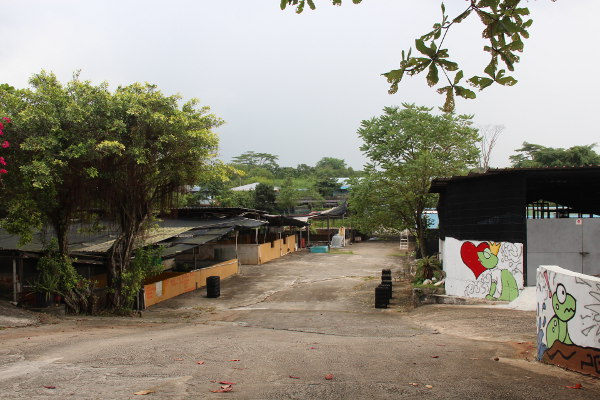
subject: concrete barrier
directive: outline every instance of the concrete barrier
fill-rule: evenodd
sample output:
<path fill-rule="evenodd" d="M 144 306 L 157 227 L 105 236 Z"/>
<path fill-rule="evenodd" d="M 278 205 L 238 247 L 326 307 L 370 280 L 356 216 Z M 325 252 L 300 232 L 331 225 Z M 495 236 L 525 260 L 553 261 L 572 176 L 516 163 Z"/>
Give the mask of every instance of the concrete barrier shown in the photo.
<path fill-rule="evenodd" d="M 144 286 L 144 302 L 145 308 L 149 307 L 160 302 L 197 289 L 205 286 L 207 276 L 219 276 L 222 280 L 239 272 L 239 264 L 237 259 L 232 259 L 209 267 L 185 273 L 181 272 L 165 272 L 149 280 Z"/>
<path fill-rule="evenodd" d="M 537 304 L 537 316 L 536 320 L 538 336 L 538 360 L 594 376 L 600 377 L 600 278 L 574 272 L 555 266 L 540 266 L 537 270 L 537 284 L 536 288 Z"/>

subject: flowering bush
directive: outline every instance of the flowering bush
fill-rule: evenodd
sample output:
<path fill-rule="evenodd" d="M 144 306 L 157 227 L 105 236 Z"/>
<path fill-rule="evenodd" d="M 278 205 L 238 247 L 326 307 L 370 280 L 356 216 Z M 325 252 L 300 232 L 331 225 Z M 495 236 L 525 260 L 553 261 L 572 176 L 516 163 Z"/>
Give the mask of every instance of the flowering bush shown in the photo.
<path fill-rule="evenodd" d="M 3 131 L 5 126 L 4 123 L 12 123 L 11 119 L 7 117 L 3 117 L 2 120 L 5 122 L 0 122 L 0 136 L 4 135 Z M 9 147 L 9 145 L 10 145 L 8 141 L 4 140 L 5 141 L 1 141 L 0 147 L 4 148 L 4 149 Z M 5 157 L 0 156 L 0 166 L 6 166 L 7 164 L 4 158 Z M 1 168 L 0 169 L 0 175 L 2 175 L 8 173 L 7 169 Z"/>

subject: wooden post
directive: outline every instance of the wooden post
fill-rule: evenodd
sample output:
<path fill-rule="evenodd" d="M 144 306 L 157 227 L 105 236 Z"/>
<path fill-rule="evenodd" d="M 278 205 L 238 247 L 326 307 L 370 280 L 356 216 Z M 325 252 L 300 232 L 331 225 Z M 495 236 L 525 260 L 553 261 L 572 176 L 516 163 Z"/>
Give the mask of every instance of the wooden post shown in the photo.
<path fill-rule="evenodd" d="M 18 299 L 17 292 L 18 289 L 17 284 L 17 263 L 16 258 L 13 258 L 13 302 L 17 303 Z"/>
<path fill-rule="evenodd" d="M 19 256 L 18 267 L 18 276 L 19 280 L 17 288 L 18 292 L 21 293 L 23 289 L 22 288 L 23 276 L 24 278 L 23 271 L 23 260 L 22 256 Z"/>
<path fill-rule="evenodd" d="M 328 214 L 327 219 L 327 229 L 328 243 L 328 247 L 329 247 L 331 243 L 330 226 L 330 218 Z"/>
<path fill-rule="evenodd" d="M 197 251 L 198 247 L 194 247 L 193 250 L 194 267 L 194 269 L 197 269 Z"/>

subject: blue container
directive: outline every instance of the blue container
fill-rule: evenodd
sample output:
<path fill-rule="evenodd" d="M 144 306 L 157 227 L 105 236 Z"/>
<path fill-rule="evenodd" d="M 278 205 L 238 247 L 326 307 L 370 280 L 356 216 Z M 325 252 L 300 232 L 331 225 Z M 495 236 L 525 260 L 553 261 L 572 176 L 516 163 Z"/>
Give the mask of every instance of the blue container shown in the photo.
<path fill-rule="evenodd" d="M 329 250 L 328 246 L 314 246 L 310 248 L 310 252 L 313 253 L 328 253 L 329 251 Z"/>

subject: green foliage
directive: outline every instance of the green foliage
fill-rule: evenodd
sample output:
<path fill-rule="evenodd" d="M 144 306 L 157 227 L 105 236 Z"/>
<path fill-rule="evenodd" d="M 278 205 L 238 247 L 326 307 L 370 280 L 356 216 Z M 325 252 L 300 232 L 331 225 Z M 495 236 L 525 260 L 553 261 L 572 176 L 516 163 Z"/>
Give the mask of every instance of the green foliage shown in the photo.
<path fill-rule="evenodd" d="M 256 186 L 254 193 L 254 202 L 256 209 L 260 210 L 264 210 L 270 212 L 274 211 L 275 207 L 276 199 L 276 195 L 273 186 L 261 183 Z"/>
<path fill-rule="evenodd" d="M 524 142 L 521 148 L 514 150 L 518 153 L 509 157 L 513 167 L 522 168 L 551 167 L 574 166 L 600 165 L 600 154 L 596 153 L 593 149 L 596 145 L 595 143 L 588 145 L 578 146 L 574 146 L 567 149 L 546 147 L 541 145 Z"/>
<path fill-rule="evenodd" d="M 253 191 L 236 191 L 228 190 L 219 194 L 215 199 L 218 204 L 223 207 L 235 207 L 248 208 L 255 209 L 255 199 Z"/>
<path fill-rule="evenodd" d="M 74 218 L 87 215 L 86 210 L 98 207 L 121 230 L 108 254 L 109 281 L 114 293 L 113 306 L 119 307 L 123 272 L 127 272 L 136 239 L 144 233 L 146 223 L 157 210 L 176 204 L 177 195 L 186 186 L 214 180 L 226 180 L 235 170 L 215 160 L 219 141 L 212 129 L 222 124 L 222 120 L 209 113 L 209 108 L 201 105 L 194 99 L 182 104 L 180 96 L 164 96 L 155 85 L 137 83 L 119 87 L 111 93 L 106 82 L 96 86 L 80 80 L 76 73 L 73 80 L 63 86 L 52 73 L 41 72 L 30 79 L 30 89 L 15 90 L 0 86 L 0 114 L 8 116 L 13 120 L 9 127 L 12 141 L 10 149 L 14 173 L 8 174 L 0 200 L 4 209 L 8 210 L 7 226 L 14 232 L 22 233 L 22 239 L 30 239 L 30 225 L 51 225 L 58 238 L 58 252 L 66 257 L 68 250 L 67 231 Z"/>
<path fill-rule="evenodd" d="M 261 167 L 273 171 L 278 168 L 277 159 L 278 161 L 278 156 L 272 154 L 266 153 L 259 153 L 252 151 L 247 151 L 241 155 L 234 157 L 232 163 L 241 167 L 241 168 L 248 167 Z"/>
<path fill-rule="evenodd" d="M 330 178 L 325 177 L 317 180 L 314 186 L 314 188 L 319 194 L 325 198 L 332 198 L 334 191 L 338 190 L 340 186 L 335 178 L 329 177 Z"/>
<path fill-rule="evenodd" d="M 0 199 L 3 207 L 9 211 L 7 225 L 11 232 L 21 234 L 21 239 L 28 240 L 31 225 L 50 224 L 58 235 L 59 252 L 66 254 L 66 232 L 75 212 L 81 207 L 91 205 L 93 196 L 91 188 L 98 183 L 93 181 L 98 176 L 96 166 L 101 156 L 96 147 L 111 128 L 110 94 L 106 83 L 95 86 L 89 82 L 79 80 L 77 73 L 72 81 L 63 86 L 53 74 L 42 71 L 29 79 L 30 88 L 17 90 L 0 86 L 0 109 L 2 114 L 9 115 L 13 121 L 8 128 L 11 136 L 10 156 L 12 169 L 5 180 Z M 32 221 L 26 214 L 35 216 L 36 222 Z"/>
<path fill-rule="evenodd" d="M 45 255 L 38 260 L 37 267 L 39 273 L 38 278 L 33 284 L 34 290 L 45 295 L 47 301 L 55 294 L 61 295 L 68 307 L 68 310 L 75 313 L 88 312 L 90 302 L 93 302 L 92 282 L 79 275 L 75 269 L 70 258 L 60 253 L 58 247 L 57 242 L 55 239 L 50 242 L 46 251 Z"/>
<path fill-rule="evenodd" d="M 153 248 L 140 248 L 135 251 L 135 254 L 128 270 L 123 272 L 122 277 L 123 284 L 122 289 L 123 302 L 122 305 L 123 310 L 131 310 L 135 303 L 136 298 L 145 280 L 152 277 L 160 274 L 163 270 L 161 255 L 162 247 L 155 247 Z"/>
<path fill-rule="evenodd" d="M 472 16 L 483 25 L 482 37 L 489 43 L 482 49 L 489 54 L 489 62 L 483 71 L 486 76 L 474 75 L 465 81 L 474 88 L 482 90 L 495 83 L 505 86 L 512 86 L 518 82 L 513 77 L 506 75 L 506 70 L 514 72 L 514 65 L 520 61 L 519 53 L 524 49 L 523 40 L 529 37 L 528 29 L 533 22 L 529 17 L 529 9 L 521 6 L 521 0 L 470 0 L 465 10 L 452 18 L 446 13 L 445 4 L 441 2 L 441 17 L 439 22 L 434 23 L 431 30 L 415 40 L 415 47 L 419 55 L 413 56 L 412 47 L 407 51 L 402 51 L 402 57 L 399 68 L 383 74 L 390 85 L 389 93 L 396 93 L 400 82 L 406 75 L 413 76 L 427 71 L 426 78 L 427 84 L 431 87 L 440 84 L 440 74 L 446 78 L 447 85 L 438 88 L 437 92 L 445 96 L 444 111 L 453 111 L 455 106 L 455 96 L 471 99 L 476 98 L 476 93 L 460 84 L 464 76 L 464 72 L 456 61 L 450 59 L 450 52 L 444 45 L 445 38 L 453 25 L 458 24 Z M 304 10 L 305 0 L 281 0 L 280 7 L 284 9 L 289 5 L 295 5 L 297 14 Z M 306 3 L 311 9 L 315 9 L 314 2 L 307 0 Z M 342 0 L 332 0 L 332 4 L 341 6 Z M 354 5 L 359 3 L 363 0 L 353 0 Z"/>
<path fill-rule="evenodd" d="M 288 178 L 283 185 L 280 190 L 278 194 L 276 199 L 276 203 L 279 209 L 285 212 L 290 213 L 294 211 L 294 207 L 297 203 L 297 201 L 300 197 L 300 193 L 297 189 L 293 187 L 293 183 L 291 178 Z"/>
<path fill-rule="evenodd" d="M 358 132 L 364 143 L 361 148 L 371 162 L 367 166 L 365 176 L 352 182 L 349 205 L 354 214 L 353 222 L 360 230 L 371 232 L 386 229 L 398 232 L 407 228 L 416 236 L 420 253 L 424 254 L 426 222 L 422 212 L 427 208 L 435 207 L 436 196 L 429 193 L 431 180 L 438 177 L 457 175 L 466 172 L 468 168 L 476 163 L 478 155 L 477 145 L 479 138 L 469 116 L 457 116 L 448 113 L 440 115 L 431 114 L 431 109 L 404 103 L 404 108 L 394 107 L 385 107 L 383 115 L 362 122 Z"/>
<path fill-rule="evenodd" d="M 128 272 L 135 241 L 147 228 L 147 222 L 157 210 L 168 208 L 175 203 L 176 193 L 186 186 L 207 180 L 212 176 L 225 176 L 231 170 L 215 159 L 219 141 L 212 129 L 222 124 L 222 120 L 209 113 L 210 109 L 194 99 L 180 105 L 180 95 L 166 96 L 153 85 L 136 83 L 128 86 L 118 88 L 112 96 L 110 104 L 113 120 L 109 139 L 123 146 L 121 151 L 105 153 L 100 170 L 100 193 L 107 216 L 112 217 L 121 231 L 109 251 L 109 282 L 115 290 L 112 300 L 112 307 L 119 309 L 122 305 L 123 274 Z"/>
<path fill-rule="evenodd" d="M 413 283 L 417 285 L 422 285 L 424 280 L 435 278 L 439 281 L 445 277 L 440 261 L 436 257 L 432 256 L 430 257 L 424 257 L 415 261 L 416 271 L 415 275 L 413 279 Z"/>
<path fill-rule="evenodd" d="M 316 163 L 315 168 L 315 172 L 317 176 L 322 179 L 325 178 L 333 178 L 350 177 L 355 175 L 354 171 L 351 167 L 347 167 L 345 161 L 341 159 L 330 157 L 324 157 Z"/>

